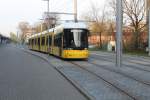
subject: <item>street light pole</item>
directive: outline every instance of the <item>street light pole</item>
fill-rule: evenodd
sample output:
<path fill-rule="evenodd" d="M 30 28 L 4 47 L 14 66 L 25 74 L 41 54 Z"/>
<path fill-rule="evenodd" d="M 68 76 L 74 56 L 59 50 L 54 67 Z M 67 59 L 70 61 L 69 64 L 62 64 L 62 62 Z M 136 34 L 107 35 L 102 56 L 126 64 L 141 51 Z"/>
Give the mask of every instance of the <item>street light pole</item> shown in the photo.
<path fill-rule="evenodd" d="M 146 10 L 147 22 L 148 28 L 147 26 L 148 30 L 148 56 L 150 56 L 150 0 L 146 0 L 145 3 L 146 1 Z"/>
<path fill-rule="evenodd" d="M 149 19 L 148 24 L 148 54 L 150 57 L 150 7 L 148 10 L 148 13 L 149 11 L 148 16 Z"/>
<path fill-rule="evenodd" d="M 76 23 L 77 21 L 77 0 L 74 0 L 74 19 Z"/>
<path fill-rule="evenodd" d="M 117 33 L 116 36 L 116 47 L 117 45 L 116 54 L 116 63 L 117 67 L 121 67 L 122 63 L 122 25 L 123 17 L 122 4 L 122 0 L 118 0 L 116 1 L 117 5 L 116 3 L 117 10 L 116 13 L 117 11 L 116 25 L 117 32 L 115 33 Z"/>

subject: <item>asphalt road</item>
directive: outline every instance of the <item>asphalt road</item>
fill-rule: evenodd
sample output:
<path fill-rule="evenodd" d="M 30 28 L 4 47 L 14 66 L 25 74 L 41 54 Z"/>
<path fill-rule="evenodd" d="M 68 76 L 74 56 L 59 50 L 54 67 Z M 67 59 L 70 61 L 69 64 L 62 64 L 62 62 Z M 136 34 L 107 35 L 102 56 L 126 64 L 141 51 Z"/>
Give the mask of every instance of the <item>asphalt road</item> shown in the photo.
<path fill-rule="evenodd" d="M 16 48 L 12 45 L 8 45 L 6 46 L 0 46 L 0 100 L 86 100 L 86 98 L 75 89 L 71 84 L 45 61 L 39 58 L 24 52 L 21 50 Z"/>

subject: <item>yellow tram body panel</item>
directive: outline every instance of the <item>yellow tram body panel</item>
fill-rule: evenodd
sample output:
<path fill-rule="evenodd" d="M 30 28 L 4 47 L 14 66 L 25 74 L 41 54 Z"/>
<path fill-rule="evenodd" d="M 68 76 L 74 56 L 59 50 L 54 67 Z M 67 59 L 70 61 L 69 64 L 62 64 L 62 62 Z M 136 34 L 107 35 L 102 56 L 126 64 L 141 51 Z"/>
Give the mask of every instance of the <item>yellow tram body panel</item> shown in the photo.
<path fill-rule="evenodd" d="M 46 52 L 46 49 L 45 44 L 44 46 L 40 46 L 40 51 L 42 52 Z"/>
<path fill-rule="evenodd" d="M 88 58 L 89 54 L 88 50 L 63 50 L 62 54 L 62 58 L 66 58 L 77 59 L 84 59 Z"/>
<path fill-rule="evenodd" d="M 38 47 L 39 46 L 35 45 L 33 47 L 34 50 L 38 51 Z"/>
<path fill-rule="evenodd" d="M 52 54 L 56 56 L 60 56 L 60 48 L 58 47 L 52 47 Z"/>

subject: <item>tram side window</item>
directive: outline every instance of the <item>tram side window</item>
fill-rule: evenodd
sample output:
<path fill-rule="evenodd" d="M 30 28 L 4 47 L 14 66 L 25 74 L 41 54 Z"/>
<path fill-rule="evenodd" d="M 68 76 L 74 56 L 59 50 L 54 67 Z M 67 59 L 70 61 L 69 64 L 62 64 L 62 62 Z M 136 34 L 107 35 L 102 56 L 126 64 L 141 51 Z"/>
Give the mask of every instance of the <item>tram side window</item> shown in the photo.
<path fill-rule="evenodd" d="M 46 46 L 48 46 L 48 35 L 46 38 Z"/>
<path fill-rule="evenodd" d="M 40 38 L 38 38 L 38 46 L 40 46 Z"/>
<path fill-rule="evenodd" d="M 42 37 L 42 43 L 40 44 L 45 45 L 45 37 Z"/>
<path fill-rule="evenodd" d="M 81 44 L 82 42 L 81 47 L 88 48 L 88 34 L 90 34 L 86 31 L 82 33 L 81 38 Z"/>
<path fill-rule="evenodd" d="M 61 47 L 62 41 L 61 42 L 62 38 L 61 40 L 61 34 L 57 35 L 54 37 L 54 45 L 60 47 Z"/>
<path fill-rule="evenodd" d="M 34 39 L 32 39 L 32 45 L 34 45 Z"/>
<path fill-rule="evenodd" d="M 46 41 L 46 45 L 48 45 L 48 41 L 49 41 L 49 45 L 51 46 L 52 37 L 50 36 L 45 37 L 47 38 Z M 49 39 L 50 40 L 48 40 L 48 39 Z"/>
<path fill-rule="evenodd" d="M 37 42 L 35 38 L 34 40 L 35 46 L 37 43 L 35 42 Z"/>
<path fill-rule="evenodd" d="M 52 36 L 49 36 L 49 45 L 51 45 L 52 41 L 51 43 L 52 39 Z"/>

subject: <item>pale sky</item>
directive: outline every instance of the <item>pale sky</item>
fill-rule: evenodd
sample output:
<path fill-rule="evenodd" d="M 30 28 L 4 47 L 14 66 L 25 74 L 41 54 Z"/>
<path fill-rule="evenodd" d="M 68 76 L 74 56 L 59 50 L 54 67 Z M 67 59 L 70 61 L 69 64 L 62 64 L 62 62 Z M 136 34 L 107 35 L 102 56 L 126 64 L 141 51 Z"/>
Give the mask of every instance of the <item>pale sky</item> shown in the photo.
<path fill-rule="evenodd" d="M 39 21 L 40 18 L 42 18 L 42 14 L 47 10 L 47 2 L 42 0 L 1 0 L 0 3 L 0 33 L 2 33 L 4 35 L 9 36 L 9 33 L 12 32 L 17 32 L 17 26 L 19 22 L 23 21 L 27 21 L 31 24 L 32 24 Z M 50 11 L 55 12 L 73 12 L 73 0 L 50 0 Z M 78 17 L 89 9 L 91 2 L 96 2 L 94 3 L 98 5 L 96 6 L 102 7 L 104 6 L 104 2 L 107 0 L 78 0 Z M 66 18 L 68 18 L 67 15 Z M 69 19 L 71 17 L 70 15 Z"/>

